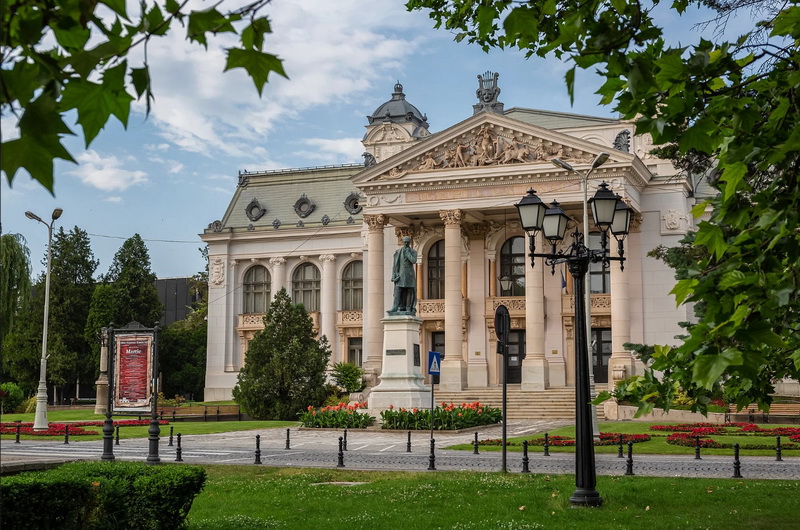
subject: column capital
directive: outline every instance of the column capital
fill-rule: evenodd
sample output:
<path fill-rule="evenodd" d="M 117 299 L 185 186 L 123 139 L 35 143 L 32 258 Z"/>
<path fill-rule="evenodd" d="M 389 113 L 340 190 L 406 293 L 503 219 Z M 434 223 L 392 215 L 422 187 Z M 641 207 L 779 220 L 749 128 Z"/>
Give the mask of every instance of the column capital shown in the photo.
<path fill-rule="evenodd" d="M 481 222 L 477 223 L 464 223 L 464 230 L 467 236 L 471 240 L 477 240 L 484 239 L 488 230 L 488 224 L 485 222 Z"/>
<path fill-rule="evenodd" d="M 367 226 L 369 231 L 382 231 L 386 224 L 387 220 L 386 216 L 383 214 L 363 214 L 363 221 Z"/>
<path fill-rule="evenodd" d="M 336 260 L 336 256 L 332 254 L 323 254 L 319 256 L 319 258 L 320 262 L 325 263 L 333 262 Z"/>
<path fill-rule="evenodd" d="M 402 238 L 406 236 L 411 237 L 413 242 L 417 235 L 416 232 L 416 228 L 413 226 L 406 227 L 395 227 L 395 234 L 398 241 L 398 245 L 402 245 Z"/>
<path fill-rule="evenodd" d="M 461 226 L 462 221 L 465 216 L 463 210 L 457 209 L 452 210 L 440 210 L 439 213 L 441 219 L 446 227 L 451 226 L 457 227 Z"/>
<path fill-rule="evenodd" d="M 286 261 L 287 260 L 283 257 L 273 257 L 269 259 L 269 263 L 273 266 L 281 266 L 285 265 Z"/>

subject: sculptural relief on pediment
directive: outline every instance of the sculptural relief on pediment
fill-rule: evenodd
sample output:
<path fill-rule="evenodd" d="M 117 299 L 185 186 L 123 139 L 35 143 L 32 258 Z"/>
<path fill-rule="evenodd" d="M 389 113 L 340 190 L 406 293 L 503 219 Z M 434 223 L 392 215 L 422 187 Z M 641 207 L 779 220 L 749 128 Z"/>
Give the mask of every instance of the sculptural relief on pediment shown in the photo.
<path fill-rule="evenodd" d="M 478 129 L 429 151 L 412 160 L 394 167 L 386 173 L 380 176 L 377 180 L 393 180 L 401 178 L 408 173 L 444 169 L 530 163 L 548 163 L 554 157 L 573 163 L 589 163 L 593 158 L 592 154 L 514 131 L 506 130 L 497 130 L 485 124 Z"/>

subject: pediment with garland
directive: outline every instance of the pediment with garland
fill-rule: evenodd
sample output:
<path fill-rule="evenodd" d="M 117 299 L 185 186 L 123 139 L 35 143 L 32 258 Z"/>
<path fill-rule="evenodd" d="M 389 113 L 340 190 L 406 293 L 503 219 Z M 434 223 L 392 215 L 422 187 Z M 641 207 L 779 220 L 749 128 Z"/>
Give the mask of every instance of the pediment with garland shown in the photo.
<path fill-rule="evenodd" d="M 394 156 L 362 172 L 355 180 L 355 184 L 377 184 L 384 181 L 397 181 L 405 178 L 414 179 L 430 175 L 450 173 L 463 169 L 498 168 L 505 166 L 542 164 L 552 168 L 551 159 L 558 158 L 573 165 L 590 163 L 600 151 L 611 152 L 611 161 L 622 162 L 632 162 L 635 156 L 608 147 L 492 113 L 484 112 L 433 136 L 425 141 Z"/>

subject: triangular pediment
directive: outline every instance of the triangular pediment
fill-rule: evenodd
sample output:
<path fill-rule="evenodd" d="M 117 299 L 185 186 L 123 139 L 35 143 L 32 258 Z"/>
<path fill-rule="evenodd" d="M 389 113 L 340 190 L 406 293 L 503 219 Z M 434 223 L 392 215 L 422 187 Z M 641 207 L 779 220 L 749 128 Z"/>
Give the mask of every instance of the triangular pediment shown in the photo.
<path fill-rule="evenodd" d="M 535 170 L 532 166 L 543 165 L 552 168 L 551 159 L 558 158 L 573 165 L 590 163 L 598 153 L 604 151 L 611 153 L 610 162 L 632 162 L 635 156 L 600 144 L 516 120 L 495 113 L 485 112 L 474 116 L 452 127 L 434 135 L 414 146 L 377 164 L 360 173 L 354 180 L 355 185 L 366 185 L 389 181 L 414 180 L 441 177 L 465 170 L 500 168 L 505 169 L 509 166 L 526 166 L 526 171 Z"/>

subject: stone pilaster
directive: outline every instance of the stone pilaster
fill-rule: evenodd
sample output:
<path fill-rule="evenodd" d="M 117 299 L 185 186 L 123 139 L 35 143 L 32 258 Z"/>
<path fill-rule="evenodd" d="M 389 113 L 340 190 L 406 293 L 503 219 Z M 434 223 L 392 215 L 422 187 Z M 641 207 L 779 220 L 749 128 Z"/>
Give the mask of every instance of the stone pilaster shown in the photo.
<path fill-rule="evenodd" d="M 272 267 L 272 275 L 271 284 L 272 296 L 273 298 L 279 292 L 281 288 L 286 288 L 286 259 L 282 257 L 272 257 L 269 261 Z M 291 292 L 289 292 L 289 293 L 291 297 Z"/>
<path fill-rule="evenodd" d="M 326 336 L 332 351 L 331 364 L 341 360 L 338 354 L 338 342 L 336 339 L 336 307 L 337 289 L 336 266 L 335 261 L 337 256 L 330 254 L 323 254 L 318 257 L 322 265 L 321 278 L 321 299 L 320 330 L 321 334 Z"/>

